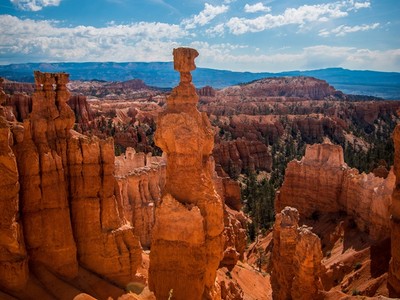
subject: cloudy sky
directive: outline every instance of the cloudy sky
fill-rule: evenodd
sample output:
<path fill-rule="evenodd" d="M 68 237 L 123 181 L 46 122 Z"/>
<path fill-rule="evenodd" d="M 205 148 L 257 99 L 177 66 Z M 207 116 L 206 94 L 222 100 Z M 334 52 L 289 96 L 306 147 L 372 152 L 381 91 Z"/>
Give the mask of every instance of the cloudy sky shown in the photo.
<path fill-rule="evenodd" d="M 189 1 L 175 0 L 0 0 L 0 64 L 31 62 L 136 61 L 172 61 L 172 48 L 180 46 L 189 46 L 197 49 L 200 55 L 196 62 L 200 67 L 241 71 L 261 71 L 274 72 L 292 70 L 306 70 L 330 67 L 342 67 L 350 69 L 363 69 L 400 72 L 400 0 L 218 0 L 193 0 Z"/>

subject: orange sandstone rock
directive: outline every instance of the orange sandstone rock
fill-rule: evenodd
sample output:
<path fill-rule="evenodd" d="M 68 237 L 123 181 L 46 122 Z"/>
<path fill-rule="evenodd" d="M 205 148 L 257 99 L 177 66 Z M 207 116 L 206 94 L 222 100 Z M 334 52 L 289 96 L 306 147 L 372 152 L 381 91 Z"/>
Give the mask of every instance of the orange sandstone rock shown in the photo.
<path fill-rule="evenodd" d="M 19 210 L 19 191 L 18 172 L 16 158 L 10 146 L 10 141 L 12 144 L 12 135 L 8 124 L 6 120 L 2 105 L 5 100 L 5 95 L 1 88 L 2 79 L 0 82 L 0 179 L 0 209 L 1 213 L 0 222 L 0 286 L 10 290 L 18 290 L 24 288 L 28 278 L 28 260 L 24 242 L 21 224 L 18 216 Z"/>
<path fill-rule="evenodd" d="M 195 69 L 194 60 L 198 55 L 196 50 L 188 48 L 174 49 L 174 68 L 181 73 L 181 82 L 172 92 L 167 101 L 167 109 L 159 115 L 155 137 L 156 143 L 167 155 L 166 183 L 164 193 L 160 204 L 156 210 L 156 220 L 152 240 L 150 257 L 149 284 L 150 288 L 155 294 L 157 298 L 166 299 L 172 289 L 174 299 L 212 299 L 218 294 L 214 291 L 216 271 L 223 254 L 224 239 L 223 234 L 224 228 L 223 205 L 222 201 L 215 189 L 209 165 L 209 159 L 213 146 L 213 131 L 210 123 L 205 113 L 200 113 L 196 107 L 198 99 L 195 88 L 191 81 L 190 71 Z"/>
<path fill-rule="evenodd" d="M 392 205 L 390 209 L 391 217 L 391 253 L 392 257 L 390 262 L 388 278 L 388 285 L 389 293 L 390 297 L 400 297 L 400 229 L 400 190 L 399 186 L 400 178 L 400 126 L 398 125 L 395 129 L 393 135 L 395 150 L 394 172 L 396 176 L 396 187 L 393 192 L 392 199 Z"/>
<path fill-rule="evenodd" d="M 298 228 L 299 214 L 295 208 L 287 207 L 280 212 L 276 216 L 273 233 L 273 246 L 271 262 L 272 268 L 271 282 L 273 293 L 273 299 L 318 299 L 318 290 L 322 289 L 320 277 L 322 266 L 321 262 L 322 258 L 321 244 L 319 239 L 309 228 L 305 226 Z"/>
<path fill-rule="evenodd" d="M 151 243 L 152 231 L 155 219 L 155 207 L 161 198 L 161 193 L 165 184 L 165 171 L 166 167 L 165 162 L 162 157 L 154 157 L 140 153 L 135 153 L 132 148 L 128 148 L 125 154 L 116 158 L 116 176 L 119 188 L 121 192 L 123 209 L 125 218 L 133 225 L 135 235 L 139 237 L 142 248 L 149 248 Z"/>
<path fill-rule="evenodd" d="M 372 174 L 359 174 L 357 170 L 349 168 L 344 162 L 342 148 L 336 145 L 328 144 L 315 144 L 307 147 L 305 155 L 301 161 L 291 161 L 287 166 L 284 182 L 278 194 L 275 204 L 276 211 L 280 211 L 286 206 L 291 206 L 297 208 L 301 217 L 317 217 L 322 213 L 332 213 L 342 211 L 353 217 L 356 224 L 363 231 L 368 232 L 372 239 L 379 240 L 389 237 L 390 233 L 389 216 L 389 209 L 391 202 L 391 194 L 395 185 L 393 173 L 386 178 L 377 177 Z"/>
<path fill-rule="evenodd" d="M 36 90 L 32 99 L 32 112 L 30 118 L 24 121 L 23 128 L 16 126 L 13 131 L 16 143 L 13 149 L 16 153 L 21 189 L 20 195 L 21 199 L 21 212 L 26 246 L 32 263 L 41 263 L 60 275 L 71 278 L 77 276 L 78 266 L 76 252 L 76 246 L 73 238 L 68 201 L 68 186 L 65 175 L 67 163 L 67 140 L 68 134 L 74 123 L 74 114 L 66 103 L 70 95 L 65 86 L 68 80 L 68 74 L 55 74 L 35 72 Z"/>

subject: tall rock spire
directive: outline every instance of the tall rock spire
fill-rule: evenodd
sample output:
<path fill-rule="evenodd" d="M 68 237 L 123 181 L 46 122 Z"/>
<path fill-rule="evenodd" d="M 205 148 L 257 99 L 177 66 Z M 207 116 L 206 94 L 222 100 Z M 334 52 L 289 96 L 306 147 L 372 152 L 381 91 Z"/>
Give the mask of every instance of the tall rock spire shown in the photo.
<path fill-rule="evenodd" d="M 216 271 L 222 258 L 224 241 L 223 236 L 224 225 L 223 220 L 223 203 L 216 191 L 213 183 L 209 158 L 214 145 L 214 134 L 210 123 L 205 113 L 200 113 L 197 109 L 198 98 L 190 72 L 195 69 L 194 59 L 199 55 L 195 49 L 187 48 L 178 48 L 173 50 L 175 70 L 179 71 L 181 80 L 178 86 L 174 88 L 167 101 L 167 108 L 159 115 L 155 137 L 156 143 L 167 156 L 166 184 L 162 200 L 156 211 L 156 218 L 153 234 L 150 257 L 149 286 L 159 299 L 168 299 L 169 293 L 173 294 L 173 299 L 213 299 L 215 295 L 214 286 Z"/>

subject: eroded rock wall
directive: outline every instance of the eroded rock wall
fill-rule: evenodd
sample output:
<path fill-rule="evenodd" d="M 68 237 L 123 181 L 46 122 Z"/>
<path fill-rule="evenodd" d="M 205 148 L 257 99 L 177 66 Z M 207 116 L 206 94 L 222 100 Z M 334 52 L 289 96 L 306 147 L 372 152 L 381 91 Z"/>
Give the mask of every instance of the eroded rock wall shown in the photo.
<path fill-rule="evenodd" d="M 124 155 L 117 157 L 116 166 L 116 176 L 118 184 L 122 197 L 122 205 L 125 218 L 133 225 L 135 235 L 139 237 L 142 248 L 149 248 L 151 243 L 152 231 L 155 220 L 155 208 L 160 199 L 165 184 L 166 170 L 166 165 L 163 157 L 155 157 L 141 153 L 135 153 L 132 148 L 128 148 Z"/>
<path fill-rule="evenodd" d="M 6 120 L 4 110 L 2 106 L 5 101 L 5 95 L 1 88 L 2 81 L 0 78 L 0 175 L 0 209 L 1 213 L 0 222 L 0 286 L 10 290 L 19 290 L 24 288 L 28 278 L 28 261 L 19 214 L 19 190 L 18 171 L 16 158 L 11 148 L 13 140 L 9 124 Z"/>
<path fill-rule="evenodd" d="M 69 98 L 69 93 L 66 88 L 68 74 L 35 72 L 35 80 L 36 90 L 32 97 L 32 111 L 23 123 L 10 123 L 1 118 L 1 128 L 0 163 L 0 172 L 4 172 L 6 178 L 2 182 L 10 193 L 3 196 L 8 199 L 0 202 L 8 213 L 0 220 L 1 227 L 0 260 L 4 267 L 0 270 L 1 284 L 10 290 L 17 290 L 22 288 L 28 276 L 27 259 L 29 257 L 30 272 L 41 274 L 45 268 L 63 279 L 74 280 L 78 275 L 78 267 L 82 266 L 123 287 L 135 278 L 136 270 L 141 261 L 141 248 L 138 239 L 134 236 L 132 227 L 128 225 L 123 215 L 121 199 L 114 176 L 114 145 L 112 139 L 102 140 L 81 135 L 72 130 L 74 123 L 74 113 L 66 103 Z M 23 229 L 22 235 L 20 223 Z"/>
<path fill-rule="evenodd" d="M 392 257 L 390 262 L 388 280 L 388 285 L 389 293 L 390 297 L 400 297 L 400 229 L 400 161 L 400 126 L 398 125 L 395 129 L 393 136 L 394 143 L 395 147 L 395 151 L 394 172 L 396 176 L 396 186 L 393 192 L 392 199 L 392 205 L 390 209 L 391 217 L 390 221 L 391 223 L 391 253 Z"/>
<path fill-rule="evenodd" d="M 289 205 L 298 209 L 301 217 L 305 218 L 309 217 L 318 218 L 318 214 L 343 211 L 354 218 L 355 222 L 360 229 L 369 233 L 372 239 L 379 240 L 389 237 L 390 233 L 389 210 L 391 203 L 391 196 L 394 186 L 394 174 L 389 174 L 387 178 L 376 177 L 372 174 L 360 174 L 357 170 L 349 168 L 344 162 L 342 148 L 336 145 L 328 144 L 315 144 L 307 146 L 305 155 L 301 161 L 291 161 L 286 170 L 285 179 L 276 199 L 275 205 L 277 212 Z"/>

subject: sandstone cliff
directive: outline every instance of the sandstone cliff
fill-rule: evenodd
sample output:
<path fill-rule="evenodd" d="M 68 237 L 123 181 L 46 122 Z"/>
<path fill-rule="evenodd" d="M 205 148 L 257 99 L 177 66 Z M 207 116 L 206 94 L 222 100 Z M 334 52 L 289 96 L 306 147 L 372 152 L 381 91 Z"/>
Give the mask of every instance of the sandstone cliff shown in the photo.
<path fill-rule="evenodd" d="M 0 286 L 7 289 L 16 290 L 23 289 L 27 283 L 28 275 L 28 258 L 25 247 L 21 223 L 19 216 L 19 190 L 18 171 L 16 158 L 10 146 L 12 146 L 12 135 L 9 125 L 6 120 L 3 105 L 6 97 L 4 93 L 1 89 L 2 79 L 0 82 L 0 179 L 0 209 L 2 216 L 0 219 Z"/>
<path fill-rule="evenodd" d="M 61 73 L 56 74 L 35 72 L 36 90 L 32 98 L 32 111 L 24 123 L 12 123 L 12 138 L 7 124 L 2 117 L 0 155 L 0 171 L 8 179 L 3 181 L 10 193 L 3 195 L 7 201 L 0 202 L 7 214 L 1 221 L 0 263 L 2 264 L 0 275 L 3 279 L 0 283 L 10 294 L 25 298 L 28 292 L 22 289 L 28 277 L 27 258 L 29 257 L 30 278 L 34 276 L 40 279 L 40 288 L 33 280 L 29 279 L 27 289 L 39 298 L 46 299 L 46 291 L 54 296 L 55 290 L 62 288 L 68 296 L 78 293 L 80 289 L 89 290 L 90 282 L 95 276 L 80 268 L 80 265 L 116 284 L 124 286 L 135 278 L 136 270 L 141 261 L 141 248 L 138 240 L 123 216 L 121 198 L 114 177 L 114 147 L 112 139 L 102 140 L 81 135 L 71 130 L 74 124 L 74 114 L 66 103 L 69 98 L 69 93 L 66 88 L 69 74 Z M 110 293 L 114 293 L 113 288 L 108 283 L 104 282 Z M 22 223 L 23 235 L 19 223 Z"/>
<path fill-rule="evenodd" d="M 174 50 L 174 68 L 181 73 L 181 80 L 179 86 L 174 89 L 167 101 L 167 109 L 159 115 L 155 137 L 157 145 L 167 154 L 166 184 L 160 205 L 156 208 L 156 220 L 153 232 L 150 257 L 149 282 L 150 289 L 154 292 L 157 298 L 166 299 L 172 289 L 174 299 L 211 299 L 216 297 L 215 283 L 216 271 L 223 254 L 224 241 L 223 236 L 224 225 L 223 220 L 223 202 L 215 190 L 208 162 L 213 146 L 213 132 L 207 116 L 198 112 L 196 106 L 198 99 L 194 86 L 191 82 L 191 76 L 190 71 L 195 69 L 194 60 L 198 55 L 196 50 L 188 48 L 179 48 Z"/>
<path fill-rule="evenodd" d="M 88 103 L 85 96 L 79 95 L 74 95 L 69 98 L 69 99 L 67 103 L 75 113 L 75 122 L 77 123 L 84 129 L 89 127 L 89 123 L 94 120 L 94 115 L 89 104 Z"/>
<path fill-rule="evenodd" d="M 273 233 L 272 267 L 271 282 L 273 299 L 279 300 L 280 299 L 319 299 L 318 291 L 323 289 L 320 277 L 322 273 L 322 266 L 321 261 L 323 257 L 319 238 L 306 226 L 298 227 L 299 215 L 297 210 L 291 207 L 287 207 L 277 214 L 274 226 Z"/>
<path fill-rule="evenodd" d="M 398 125 L 395 129 L 393 136 L 394 143 L 395 147 L 395 153 L 394 172 L 396 176 L 396 186 L 393 192 L 392 201 L 392 205 L 390 209 L 391 217 L 391 253 L 392 257 L 390 263 L 388 281 L 389 295 L 392 297 L 400 297 L 400 253 L 399 249 L 400 245 L 400 189 L 399 185 L 400 179 L 400 126 Z"/>
<path fill-rule="evenodd" d="M 306 218 L 311 217 L 316 218 L 321 214 L 342 211 L 353 217 L 356 224 L 361 230 L 369 233 L 372 239 L 379 240 L 389 237 L 390 233 L 389 214 L 389 209 L 391 202 L 391 194 L 394 187 L 394 178 L 393 173 L 386 178 L 375 177 L 372 173 L 368 174 L 359 174 L 357 170 L 349 168 L 344 162 L 342 147 L 330 144 L 316 144 L 306 147 L 306 153 L 301 161 L 293 161 L 288 164 L 284 182 L 278 194 L 275 205 L 277 212 L 286 206 L 290 205 L 298 209 L 301 217 Z"/>
<path fill-rule="evenodd" d="M 246 172 L 255 172 L 256 170 L 271 171 L 272 163 L 272 158 L 268 147 L 264 144 L 258 141 L 251 141 L 239 138 L 233 141 L 222 141 L 214 148 L 213 153 L 216 163 L 220 165 L 228 174 L 236 173 L 238 174 Z"/>
<path fill-rule="evenodd" d="M 128 148 L 124 155 L 116 157 L 116 176 L 122 199 L 122 205 L 125 218 L 133 225 L 135 235 L 139 237 L 142 248 L 149 248 L 151 243 L 152 231 L 155 220 L 155 208 L 161 198 L 161 194 L 165 184 L 166 169 L 165 160 L 161 157 L 155 157 L 141 153 L 136 153 L 132 148 Z"/>

